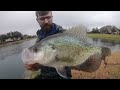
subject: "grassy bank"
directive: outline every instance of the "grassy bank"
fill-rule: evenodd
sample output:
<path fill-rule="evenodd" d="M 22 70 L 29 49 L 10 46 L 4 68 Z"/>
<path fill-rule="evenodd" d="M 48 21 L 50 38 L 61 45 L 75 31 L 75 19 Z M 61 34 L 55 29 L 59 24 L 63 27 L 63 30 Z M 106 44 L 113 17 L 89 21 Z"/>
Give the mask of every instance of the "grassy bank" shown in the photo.
<path fill-rule="evenodd" d="M 87 33 L 88 37 L 92 38 L 105 39 L 111 40 L 116 42 L 120 42 L 120 35 L 107 34 L 88 34 Z"/>
<path fill-rule="evenodd" d="M 19 41 L 11 42 L 0 45 L 0 47 L 8 46 L 8 45 L 20 43 L 26 41 L 33 39 L 35 38 L 31 38 L 29 39 L 21 40 Z"/>

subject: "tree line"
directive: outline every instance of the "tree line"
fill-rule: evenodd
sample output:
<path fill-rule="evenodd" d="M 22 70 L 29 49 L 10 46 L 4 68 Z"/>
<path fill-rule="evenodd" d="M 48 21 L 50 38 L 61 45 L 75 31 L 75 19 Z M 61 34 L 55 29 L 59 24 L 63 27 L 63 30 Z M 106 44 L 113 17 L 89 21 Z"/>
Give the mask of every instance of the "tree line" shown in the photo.
<path fill-rule="evenodd" d="M 4 44 L 4 43 L 16 41 L 25 39 L 37 37 L 35 35 L 31 36 L 32 35 L 26 35 L 28 34 L 23 35 L 23 34 L 17 31 L 11 32 L 13 31 L 10 32 L 6 34 L 1 34 L 0 37 L 0 44 Z"/>

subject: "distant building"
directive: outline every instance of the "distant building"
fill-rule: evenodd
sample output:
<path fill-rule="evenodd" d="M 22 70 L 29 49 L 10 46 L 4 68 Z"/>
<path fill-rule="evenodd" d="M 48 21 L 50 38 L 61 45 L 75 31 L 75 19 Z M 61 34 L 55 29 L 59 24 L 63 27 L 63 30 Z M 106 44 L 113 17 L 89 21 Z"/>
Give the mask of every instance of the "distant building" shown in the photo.
<path fill-rule="evenodd" d="M 19 36 L 17 40 L 21 40 L 21 36 L 20 38 Z"/>
<path fill-rule="evenodd" d="M 10 42 L 14 40 L 10 38 L 8 39 L 6 39 L 5 42 Z"/>
<path fill-rule="evenodd" d="M 120 31 L 116 26 L 108 25 L 106 26 L 105 26 L 99 29 L 100 33 L 105 34 L 120 34 Z"/>

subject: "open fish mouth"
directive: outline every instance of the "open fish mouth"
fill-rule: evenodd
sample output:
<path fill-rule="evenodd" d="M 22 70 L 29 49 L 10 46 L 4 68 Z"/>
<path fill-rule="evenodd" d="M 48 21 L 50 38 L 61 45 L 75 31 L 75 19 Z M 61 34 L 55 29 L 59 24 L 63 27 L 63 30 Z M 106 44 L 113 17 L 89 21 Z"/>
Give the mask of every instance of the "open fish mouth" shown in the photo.
<path fill-rule="evenodd" d="M 24 64 L 34 64 L 33 60 L 34 58 L 33 54 L 30 52 L 28 48 L 25 48 L 22 52 L 22 56 L 21 56 Z"/>
<path fill-rule="evenodd" d="M 25 49 L 24 49 L 22 53 L 22 57 L 23 63 L 28 64 L 35 64 L 36 63 L 43 58 L 44 53 L 41 52 L 43 51 L 35 53 L 33 52 L 29 52 L 31 51 L 27 48 Z"/>

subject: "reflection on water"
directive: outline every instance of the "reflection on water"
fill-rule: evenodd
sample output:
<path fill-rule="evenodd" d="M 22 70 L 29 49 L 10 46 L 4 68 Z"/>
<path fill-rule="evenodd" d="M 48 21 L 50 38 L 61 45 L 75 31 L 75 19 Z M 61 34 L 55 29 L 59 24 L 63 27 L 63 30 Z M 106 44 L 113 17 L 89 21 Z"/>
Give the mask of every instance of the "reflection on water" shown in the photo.
<path fill-rule="evenodd" d="M 34 45 L 34 43 L 33 39 L 31 44 L 31 41 L 27 41 L 20 43 L 10 45 L 3 47 L 0 48 L 0 60 L 4 60 L 6 57 L 11 56 L 15 54 L 17 54 L 21 53 L 23 49 L 28 47 L 32 45 L 33 43 Z"/>
<path fill-rule="evenodd" d="M 23 49 L 31 46 L 34 44 L 36 39 L 31 39 L 33 40 L 26 41 L 19 43 L 10 45 L 3 47 L 0 48 L 0 79 L 21 79 L 25 69 L 23 63 L 21 59 L 21 53 Z"/>
<path fill-rule="evenodd" d="M 120 42 L 111 41 L 111 40 L 100 39 L 96 39 L 88 38 L 88 42 L 94 45 L 99 46 L 105 46 L 110 48 L 112 52 L 114 52 L 120 50 Z"/>

